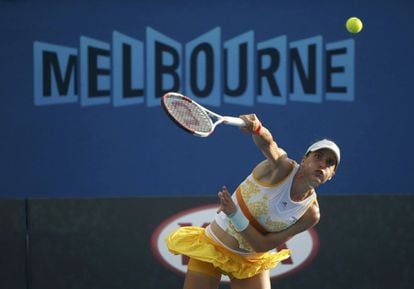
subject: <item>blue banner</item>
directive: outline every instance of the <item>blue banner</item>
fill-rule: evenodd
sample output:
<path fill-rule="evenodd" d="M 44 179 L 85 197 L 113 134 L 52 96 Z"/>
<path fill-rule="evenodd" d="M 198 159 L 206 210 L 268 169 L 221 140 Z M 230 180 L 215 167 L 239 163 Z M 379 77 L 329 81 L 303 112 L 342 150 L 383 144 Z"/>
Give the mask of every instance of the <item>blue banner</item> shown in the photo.
<path fill-rule="evenodd" d="M 1 168 L 0 197 L 23 197 L 212 195 L 224 184 L 233 190 L 263 157 L 249 136 L 232 127 L 221 125 L 209 138 L 197 138 L 179 129 L 165 114 L 160 104 L 161 96 L 169 91 L 181 92 L 220 114 L 236 116 L 255 112 L 266 127 L 271 130 L 277 143 L 294 159 L 299 162 L 308 146 L 316 140 L 327 137 L 336 141 L 342 150 L 341 164 L 333 180 L 317 190 L 322 194 L 400 194 L 413 193 L 409 181 L 414 175 L 413 142 L 410 114 L 414 104 L 411 89 L 414 43 L 414 4 L 407 0 L 374 2 L 340 1 L 260 1 L 246 0 L 177 2 L 164 0 L 142 1 L 0 1 L 1 59 Z M 362 19 L 365 28 L 358 34 L 350 34 L 345 27 L 345 22 L 352 15 Z"/>

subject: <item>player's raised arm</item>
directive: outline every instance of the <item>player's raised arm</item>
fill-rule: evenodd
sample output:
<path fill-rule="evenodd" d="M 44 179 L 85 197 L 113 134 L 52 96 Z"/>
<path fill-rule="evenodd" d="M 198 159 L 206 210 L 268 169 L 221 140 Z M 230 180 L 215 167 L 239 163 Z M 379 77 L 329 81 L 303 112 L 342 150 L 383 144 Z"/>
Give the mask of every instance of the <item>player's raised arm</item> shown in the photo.
<path fill-rule="evenodd" d="M 286 155 L 284 151 L 280 150 L 271 133 L 265 126 L 263 126 L 261 122 L 255 114 L 250 114 L 246 115 L 239 116 L 246 122 L 246 126 L 240 128 L 243 131 L 248 132 L 252 134 L 253 141 L 262 152 L 269 162 L 273 163 L 283 161 L 282 158 Z M 289 162 L 286 160 L 287 164 Z"/>

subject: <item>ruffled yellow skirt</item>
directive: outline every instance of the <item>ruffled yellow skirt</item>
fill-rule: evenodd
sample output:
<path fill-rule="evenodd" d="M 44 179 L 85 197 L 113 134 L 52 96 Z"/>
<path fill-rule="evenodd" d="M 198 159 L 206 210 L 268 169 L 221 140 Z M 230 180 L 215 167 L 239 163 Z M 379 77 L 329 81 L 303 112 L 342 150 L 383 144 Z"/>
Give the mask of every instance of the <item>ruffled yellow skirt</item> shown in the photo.
<path fill-rule="evenodd" d="M 273 252 L 257 253 L 246 255 L 240 255 L 227 249 L 212 239 L 205 235 L 205 228 L 188 226 L 179 228 L 168 236 L 165 241 L 170 252 L 176 255 L 181 254 L 201 261 L 210 263 L 225 274 L 238 279 L 243 279 L 248 278 L 274 267 L 280 262 L 290 257 L 290 250 L 286 249 L 279 252 Z"/>

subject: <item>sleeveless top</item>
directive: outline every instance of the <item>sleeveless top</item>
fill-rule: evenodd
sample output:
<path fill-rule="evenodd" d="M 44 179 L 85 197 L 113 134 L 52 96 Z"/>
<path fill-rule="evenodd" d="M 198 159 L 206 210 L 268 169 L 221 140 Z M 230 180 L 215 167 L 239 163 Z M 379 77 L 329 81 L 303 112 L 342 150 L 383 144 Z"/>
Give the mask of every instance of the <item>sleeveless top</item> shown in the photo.
<path fill-rule="evenodd" d="M 289 175 L 277 184 L 271 185 L 260 182 L 252 173 L 240 184 L 236 191 L 232 196 L 233 201 L 240 207 L 246 206 L 254 220 L 249 222 L 260 231 L 261 231 L 254 223 L 258 223 L 260 227 L 268 232 L 279 232 L 295 224 L 298 220 L 306 211 L 316 198 L 316 193 L 314 192 L 305 199 L 299 202 L 293 201 L 290 197 L 290 193 L 293 179 L 299 167 L 297 163 L 292 160 L 292 169 Z M 225 213 L 221 212 L 215 216 L 215 220 L 220 227 L 229 234 L 238 240 L 240 248 L 254 253 L 254 251 L 246 240 L 244 240 L 240 234 L 236 232 L 228 217 Z M 238 201 L 238 197 L 242 199 L 240 205 Z"/>

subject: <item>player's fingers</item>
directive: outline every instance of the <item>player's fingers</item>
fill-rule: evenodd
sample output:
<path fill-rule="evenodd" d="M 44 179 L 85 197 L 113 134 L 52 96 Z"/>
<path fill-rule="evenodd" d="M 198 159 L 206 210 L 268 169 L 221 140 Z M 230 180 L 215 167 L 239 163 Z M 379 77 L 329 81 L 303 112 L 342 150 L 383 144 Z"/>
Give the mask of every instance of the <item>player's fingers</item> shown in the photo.
<path fill-rule="evenodd" d="M 228 203 L 228 199 L 226 199 L 225 193 L 221 191 L 218 193 L 218 194 L 220 202 L 222 205 L 226 205 Z"/>
<path fill-rule="evenodd" d="M 257 118 L 255 114 L 249 114 L 248 116 L 250 121 L 255 121 Z"/>
<path fill-rule="evenodd" d="M 244 120 L 247 124 L 248 125 L 250 124 L 252 120 L 251 119 L 250 115 L 240 115 L 239 117 Z"/>
<path fill-rule="evenodd" d="M 221 195 L 224 200 L 228 201 L 230 196 L 230 195 L 227 190 L 228 189 L 223 188 L 221 191 Z"/>

